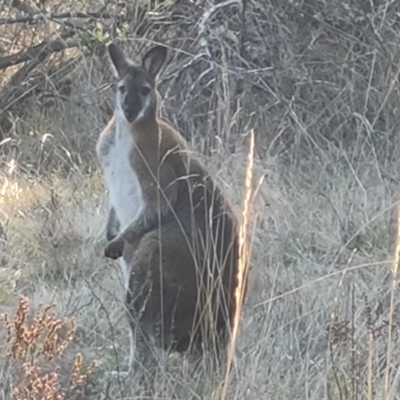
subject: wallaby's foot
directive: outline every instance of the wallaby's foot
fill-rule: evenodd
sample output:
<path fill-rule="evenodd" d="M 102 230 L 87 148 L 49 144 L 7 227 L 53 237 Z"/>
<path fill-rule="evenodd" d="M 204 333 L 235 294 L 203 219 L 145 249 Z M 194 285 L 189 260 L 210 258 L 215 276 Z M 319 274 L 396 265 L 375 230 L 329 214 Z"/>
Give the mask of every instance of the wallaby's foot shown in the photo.
<path fill-rule="evenodd" d="M 105 257 L 110 258 L 114 260 L 116 260 L 121 257 L 122 257 L 124 248 L 124 241 L 122 238 L 118 237 L 114 239 L 106 246 L 104 254 L 105 254 Z"/>

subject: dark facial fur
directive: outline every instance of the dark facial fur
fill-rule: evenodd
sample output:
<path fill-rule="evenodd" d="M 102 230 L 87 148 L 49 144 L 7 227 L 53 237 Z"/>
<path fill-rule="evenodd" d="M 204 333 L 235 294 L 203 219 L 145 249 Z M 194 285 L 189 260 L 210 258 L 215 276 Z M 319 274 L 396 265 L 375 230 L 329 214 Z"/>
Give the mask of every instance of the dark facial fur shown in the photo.
<path fill-rule="evenodd" d="M 111 60 L 117 72 L 119 78 L 117 93 L 117 107 L 123 114 L 127 121 L 131 123 L 146 116 L 150 113 L 155 113 L 157 108 L 155 90 L 155 79 L 165 60 L 167 51 L 165 47 L 157 46 L 148 51 L 143 58 L 141 67 L 134 66 L 131 60 L 127 59 L 119 47 L 112 43 L 108 47 Z"/>
<path fill-rule="evenodd" d="M 155 98 L 153 88 L 153 81 L 152 83 L 144 70 L 131 66 L 127 70 L 126 75 L 118 82 L 117 105 L 124 114 L 127 121 L 131 123 L 135 121 L 139 116 L 143 117 L 150 108 L 151 105 L 153 105 L 152 109 L 156 110 Z"/>

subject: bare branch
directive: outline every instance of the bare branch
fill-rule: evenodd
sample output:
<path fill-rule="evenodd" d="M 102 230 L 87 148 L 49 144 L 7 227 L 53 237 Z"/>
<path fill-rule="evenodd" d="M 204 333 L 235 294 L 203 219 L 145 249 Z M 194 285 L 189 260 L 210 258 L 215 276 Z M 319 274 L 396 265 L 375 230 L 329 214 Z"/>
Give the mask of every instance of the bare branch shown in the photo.
<path fill-rule="evenodd" d="M 52 41 L 48 41 L 32 47 L 25 51 L 18 52 L 18 53 L 3 57 L 0 58 L 0 70 L 7 68 L 11 66 L 38 58 L 40 62 L 51 53 L 59 52 L 63 50 L 68 48 L 77 47 L 80 43 L 79 39 L 75 38 L 63 38 Z"/>
<path fill-rule="evenodd" d="M 199 46 L 200 50 L 203 50 L 205 54 L 209 57 L 212 55 L 208 47 L 208 43 L 206 35 L 206 27 L 207 23 L 212 16 L 219 10 L 224 7 L 229 7 L 227 6 L 235 5 L 242 9 L 243 5 L 243 0 L 225 0 L 224 2 L 216 4 L 212 6 L 206 10 L 198 23 L 199 41 Z"/>
<path fill-rule="evenodd" d="M 0 19 L 0 25 L 7 25 L 21 23 L 28 23 L 35 24 L 43 22 L 50 20 L 58 20 L 72 18 L 93 18 L 97 19 L 106 18 L 104 19 L 112 18 L 112 15 L 108 13 L 98 12 L 92 12 L 88 13 L 80 12 L 66 12 L 64 13 L 36 13 L 32 15 L 23 17 L 6 19 L 7 18 Z"/>
<path fill-rule="evenodd" d="M 23 98 L 36 88 L 37 84 L 35 84 L 27 88 L 23 85 L 23 81 L 29 74 L 40 62 L 38 59 L 34 59 L 18 70 L 12 77 L 6 87 L 2 88 L 1 92 L 0 109 L 0 115 L 4 114 L 8 109 L 12 107 L 15 103 Z"/>
<path fill-rule="evenodd" d="M 11 5 L 11 7 L 15 8 L 19 10 L 27 13 L 31 15 L 33 15 L 39 13 L 40 11 L 37 7 L 33 7 L 19 0 L 12 0 Z"/>

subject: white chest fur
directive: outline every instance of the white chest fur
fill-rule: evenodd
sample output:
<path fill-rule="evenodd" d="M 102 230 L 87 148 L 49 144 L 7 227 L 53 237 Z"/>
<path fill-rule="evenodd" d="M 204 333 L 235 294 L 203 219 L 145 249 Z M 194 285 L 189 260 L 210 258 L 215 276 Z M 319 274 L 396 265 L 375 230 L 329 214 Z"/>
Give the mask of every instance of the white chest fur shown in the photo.
<path fill-rule="evenodd" d="M 130 156 L 134 143 L 131 134 L 117 125 L 116 130 L 112 133 L 114 137 L 110 137 L 108 141 L 108 151 L 103 151 L 100 158 L 107 186 L 109 190 L 109 197 L 110 205 L 114 207 L 118 219 L 120 223 L 120 231 L 124 230 L 136 217 L 140 211 L 143 205 L 143 197 L 139 181 L 137 175 L 130 162 Z"/>

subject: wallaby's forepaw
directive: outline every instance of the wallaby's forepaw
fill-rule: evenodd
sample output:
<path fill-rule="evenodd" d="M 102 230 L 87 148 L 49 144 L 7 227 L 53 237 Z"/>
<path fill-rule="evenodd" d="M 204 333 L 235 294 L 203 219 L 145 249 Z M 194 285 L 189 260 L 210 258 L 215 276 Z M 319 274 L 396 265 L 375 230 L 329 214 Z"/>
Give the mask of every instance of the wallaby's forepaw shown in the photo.
<path fill-rule="evenodd" d="M 106 246 L 104 254 L 105 254 L 105 257 L 115 260 L 119 258 L 123 255 L 124 245 L 124 241 L 121 239 L 117 238 L 113 240 Z"/>

